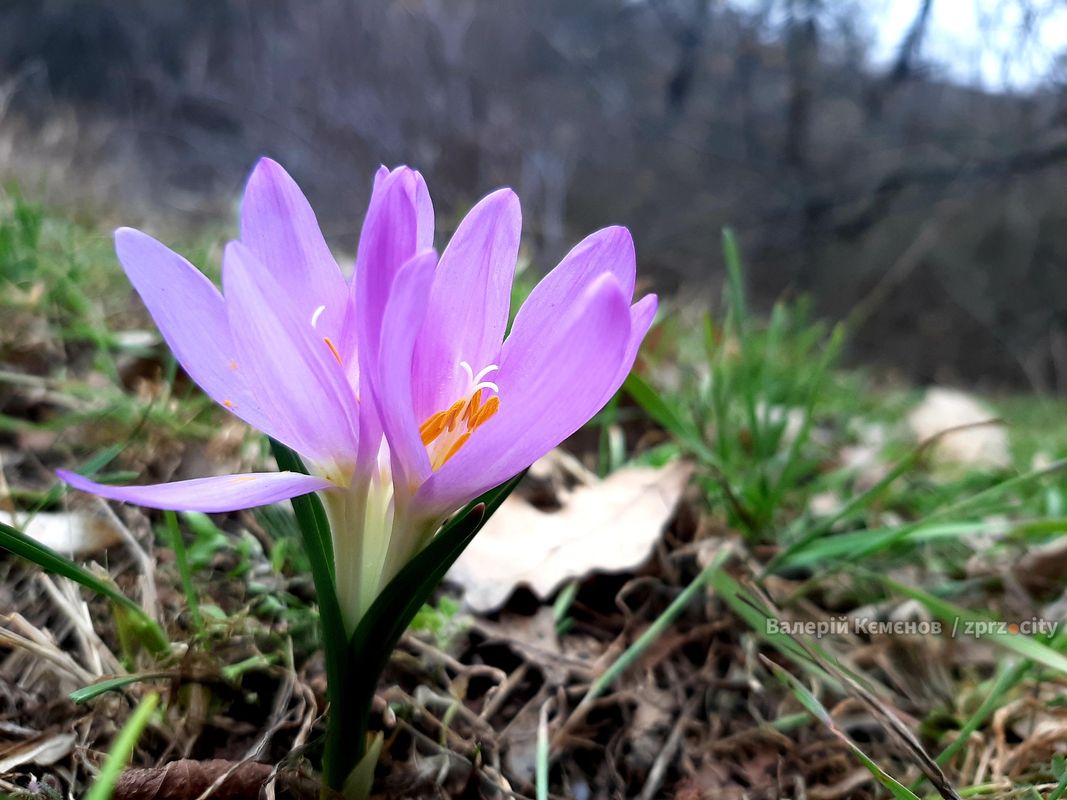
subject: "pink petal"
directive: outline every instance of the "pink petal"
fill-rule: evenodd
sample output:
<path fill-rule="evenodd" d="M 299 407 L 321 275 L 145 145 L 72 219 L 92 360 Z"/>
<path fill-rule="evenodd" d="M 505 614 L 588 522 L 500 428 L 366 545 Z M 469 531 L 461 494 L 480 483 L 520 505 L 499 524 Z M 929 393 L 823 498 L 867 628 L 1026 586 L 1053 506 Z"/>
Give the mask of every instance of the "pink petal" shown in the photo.
<path fill-rule="evenodd" d="M 417 192 L 421 178 L 414 170 L 399 168 L 378 181 L 366 214 L 359 242 L 352 285 L 354 293 L 353 307 L 355 331 L 361 352 L 378 352 L 381 324 L 389 292 L 400 268 L 418 252 L 418 221 Z"/>
<path fill-rule="evenodd" d="M 406 264 L 399 272 L 388 301 L 383 323 L 380 358 L 375 370 L 378 377 L 377 397 L 379 414 L 390 449 L 395 472 L 405 481 L 414 479 L 420 482 L 430 473 L 430 462 L 419 433 L 419 422 L 412 405 L 412 363 L 416 336 L 426 314 L 437 258 L 433 249 L 424 251 Z"/>
<path fill-rule="evenodd" d="M 113 500 L 131 503 L 145 507 L 181 511 L 198 511 L 206 513 L 224 512 L 261 506 L 332 487 L 330 482 L 320 477 L 290 472 L 254 473 L 202 478 L 152 485 L 130 486 L 116 486 L 97 483 L 83 476 L 64 470 L 57 470 L 57 476 L 74 488 Z"/>
<path fill-rule="evenodd" d="M 497 382 L 501 388 L 499 413 L 474 432 L 468 443 L 424 484 L 416 497 L 420 506 L 442 513 L 459 506 L 517 473 L 572 434 L 601 408 L 617 386 L 630 341 L 630 311 L 624 290 L 613 275 L 603 275 L 558 310 L 557 317 L 538 329 L 527 325 L 515 328 L 504 346 Z"/>
<path fill-rule="evenodd" d="M 512 283 L 519 247 L 521 224 L 521 212 L 518 199 L 510 189 L 501 189 L 485 197 L 466 215 L 441 257 L 434 279 L 425 321 L 416 346 L 414 367 L 417 377 L 414 401 L 417 415 L 422 419 L 460 399 L 459 395 L 467 386 L 468 378 L 458 365 L 465 360 L 475 373 L 498 360 L 508 321 Z"/>
<path fill-rule="evenodd" d="M 636 261 L 632 237 L 626 228 L 616 226 L 603 229 L 590 235 L 572 249 L 554 269 L 539 282 L 517 313 L 512 330 L 518 330 L 527 325 L 537 329 L 550 324 L 573 299 L 606 273 L 614 275 L 627 301 L 632 297 L 636 276 Z"/>
<path fill-rule="evenodd" d="M 420 242 L 426 238 L 426 216 L 429 201 L 424 182 L 418 173 L 402 166 L 385 176 L 379 170 L 359 241 L 354 275 L 351 283 L 349 309 L 342 336 L 341 354 L 346 361 L 356 356 L 361 365 L 359 391 L 361 400 L 359 461 L 370 464 L 376 457 L 381 435 L 381 425 L 376 412 L 375 387 L 362 366 L 376 360 L 380 349 L 382 322 L 388 297 L 399 269 L 419 251 Z M 432 227 L 428 235 L 432 242 Z"/>
<path fill-rule="evenodd" d="M 604 398 L 605 405 L 624 382 L 634 364 L 639 348 L 654 320 L 658 306 L 658 297 L 654 294 L 649 294 L 630 307 L 630 333 L 625 354 L 619 366 L 619 371 L 610 385 L 608 393 Z"/>
<path fill-rule="evenodd" d="M 126 274 L 137 291 L 175 357 L 192 379 L 213 399 L 253 426 L 273 435 L 274 427 L 263 413 L 240 372 L 236 369 L 235 350 L 230 333 L 223 298 L 210 280 L 185 259 L 148 235 L 130 228 L 119 228 L 115 233 L 116 252 Z"/>
<path fill-rule="evenodd" d="M 322 334 L 338 342 L 347 304 L 348 288 L 343 276 L 323 237 L 312 208 L 297 185 L 279 164 L 267 158 L 261 158 L 248 180 L 241 207 L 241 240 L 270 272 L 293 306 L 296 316 L 306 320 L 315 319 L 315 327 Z"/>
<path fill-rule="evenodd" d="M 434 242 L 434 235 L 435 219 L 433 206 L 426 183 L 421 174 L 415 171 L 415 198 L 417 229 L 417 250 L 421 251 L 432 247 Z M 374 180 L 374 191 L 378 191 L 385 179 L 391 175 L 403 171 L 410 171 L 409 168 L 401 166 L 392 171 L 383 165 L 376 172 Z"/>
<path fill-rule="evenodd" d="M 231 242 L 224 251 L 223 279 L 237 362 L 262 407 L 274 422 L 279 440 L 320 464 L 347 464 L 355 460 L 358 431 L 358 405 L 353 391 L 329 341 L 291 306 L 283 289 L 261 265 L 249 249 L 239 242 Z"/>

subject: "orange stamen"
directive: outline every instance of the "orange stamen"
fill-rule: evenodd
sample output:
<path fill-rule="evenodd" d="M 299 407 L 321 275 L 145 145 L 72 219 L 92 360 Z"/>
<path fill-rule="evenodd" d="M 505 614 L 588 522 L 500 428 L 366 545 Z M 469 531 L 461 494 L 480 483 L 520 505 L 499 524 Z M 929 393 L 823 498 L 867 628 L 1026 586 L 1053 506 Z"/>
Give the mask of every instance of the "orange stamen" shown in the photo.
<path fill-rule="evenodd" d="M 339 364 L 343 366 L 343 362 L 341 356 L 339 352 L 329 337 L 324 337 L 323 340 L 328 347 Z"/>
<path fill-rule="evenodd" d="M 482 406 L 477 415 L 469 425 L 472 430 L 482 425 L 496 414 L 500 405 L 500 401 L 499 396 L 494 395 Z"/>
<path fill-rule="evenodd" d="M 228 363 L 228 368 L 232 371 L 234 371 L 238 369 L 238 365 L 236 361 L 231 359 Z"/>
<path fill-rule="evenodd" d="M 481 389 L 472 395 L 463 413 L 462 418 L 465 423 L 470 427 L 477 416 L 480 407 Z"/>
<path fill-rule="evenodd" d="M 445 410 L 434 413 L 423 422 L 419 430 L 422 443 L 427 447 L 432 469 L 437 470 L 446 464 L 469 440 L 474 430 L 496 414 L 500 405 L 499 396 L 493 395 L 483 402 L 483 389 L 477 389 L 473 394 L 454 403 Z"/>
<path fill-rule="evenodd" d="M 232 400 L 228 399 L 224 399 L 223 401 L 223 405 L 228 408 L 231 409 L 235 407 L 235 405 Z"/>
<path fill-rule="evenodd" d="M 471 433 L 468 431 L 460 436 L 447 452 L 440 464 L 438 468 L 448 462 L 462 447 L 470 437 Z"/>
<path fill-rule="evenodd" d="M 465 405 L 465 401 L 461 400 L 453 404 L 446 412 L 446 427 L 450 432 L 454 430 L 459 416 Z"/>
<path fill-rule="evenodd" d="M 444 430 L 445 426 L 444 422 L 448 412 L 441 411 L 434 414 L 424 422 L 420 429 L 420 435 L 424 445 L 428 445 L 438 438 Z"/>

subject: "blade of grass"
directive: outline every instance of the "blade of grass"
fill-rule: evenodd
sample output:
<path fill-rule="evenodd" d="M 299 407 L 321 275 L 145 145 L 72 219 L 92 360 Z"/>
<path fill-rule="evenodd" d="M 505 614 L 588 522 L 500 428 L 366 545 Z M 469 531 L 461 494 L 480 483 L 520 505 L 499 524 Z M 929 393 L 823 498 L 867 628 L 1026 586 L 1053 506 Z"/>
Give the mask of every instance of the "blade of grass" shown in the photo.
<path fill-rule="evenodd" d="M 1058 779 L 1058 784 L 1048 796 L 1046 800 L 1061 800 L 1067 791 L 1067 771 L 1065 767 L 1062 755 L 1056 754 L 1053 758 L 1053 773 Z"/>
<path fill-rule="evenodd" d="M 761 656 L 764 663 L 780 681 L 787 687 L 806 710 L 814 717 L 820 721 L 841 741 L 847 745 L 853 754 L 874 777 L 876 781 L 891 793 L 897 800 L 919 800 L 918 796 L 883 770 L 852 741 L 843 731 L 839 729 L 829 713 L 817 698 L 793 675 L 771 660 Z"/>
<path fill-rule="evenodd" d="M 221 674 L 224 679 L 233 683 L 237 683 L 245 673 L 254 670 L 261 670 L 270 667 L 278 660 L 278 656 L 273 654 L 258 654 L 249 657 L 239 662 L 225 666 L 220 670 Z"/>
<path fill-rule="evenodd" d="M 725 227 L 722 232 L 722 244 L 725 264 L 727 272 L 727 287 L 729 308 L 728 323 L 732 322 L 735 334 L 742 343 L 745 339 L 747 320 L 747 306 L 746 302 L 743 269 L 738 245 L 735 234 L 731 228 Z"/>
<path fill-rule="evenodd" d="M 150 680 L 174 679 L 173 672 L 152 672 L 119 676 L 98 681 L 82 688 L 72 691 L 68 696 L 71 701 L 78 704 L 84 703 L 105 693 L 118 690 L 129 685 Z"/>
<path fill-rule="evenodd" d="M 599 423 L 597 473 L 602 479 L 612 472 L 621 461 L 618 457 L 620 449 L 615 442 L 616 437 L 613 431 L 617 430 L 616 424 L 618 415 L 619 394 L 615 393 L 601 412 L 596 416 Z"/>
<path fill-rule="evenodd" d="M 121 593 L 116 588 L 69 559 L 34 540 L 12 526 L 0 522 L 0 547 L 39 566 L 46 571 L 65 577 L 109 599 L 124 612 L 135 626 L 146 647 L 157 656 L 169 651 L 169 640 L 161 627 L 147 615 L 139 605 Z"/>
<path fill-rule="evenodd" d="M 938 764 L 944 765 L 970 742 L 970 738 L 989 717 L 999 708 L 1008 702 L 1008 693 L 1025 678 L 1035 665 L 1033 661 L 1025 659 L 1009 666 L 1001 665 L 994 683 L 989 693 L 978 708 L 974 711 L 957 733 L 956 738 L 935 758 Z M 1050 642 L 1050 646 L 1059 652 L 1067 642 L 1067 633 L 1059 633 Z M 926 777 L 922 776 L 910 787 L 916 791 Z"/>
<path fill-rule="evenodd" d="M 120 775 L 132 756 L 134 749 L 159 702 L 159 694 L 152 693 L 143 698 L 116 738 L 97 777 L 84 800 L 110 800 Z"/>
<path fill-rule="evenodd" d="M 821 679 L 836 684 L 836 679 L 829 675 L 820 667 L 813 663 L 804 649 L 791 637 L 783 633 L 771 630 L 768 622 L 775 618 L 742 588 L 740 583 L 726 572 L 719 569 L 711 575 L 709 582 L 716 593 L 754 632 L 785 655 L 809 669 Z"/>
<path fill-rule="evenodd" d="M 199 606 L 199 597 L 195 586 L 193 582 L 189 562 L 176 515 L 173 511 L 164 511 L 165 523 L 170 536 L 171 543 L 179 573 L 181 583 L 183 588 L 195 631 L 199 636 L 204 634 L 204 626 Z"/>
<path fill-rule="evenodd" d="M 959 623 L 982 623 L 997 626 L 1000 622 L 989 617 L 952 604 L 924 590 L 903 584 L 883 575 L 863 570 L 866 576 L 881 582 L 891 590 L 915 600 L 921 604 L 932 614 L 946 624 L 951 625 L 953 636 L 959 631 Z M 996 630 L 984 631 L 976 638 L 987 639 L 1003 649 L 1067 675 L 1067 657 L 1057 651 L 1039 639 L 1019 633 L 1006 633 Z"/>
<path fill-rule="evenodd" d="M 970 738 L 994 711 L 1006 702 L 1005 696 L 1032 668 L 1033 662 L 1024 660 L 1008 667 L 1001 667 L 996 680 L 989 694 L 982 703 L 959 730 L 956 737 L 934 760 L 940 765 L 944 765 L 957 753 L 970 742 Z M 909 787 L 916 792 L 927 778 L 923 774 Z"/>
<path fill-rule="evenodd" d="M 595 679 L 575 710 L 575 715 L 579 715 L 606 689 L 611 686 L 668 627 L 721 568 L 732 552 L 728 547 L 723 547 L 714 556 L 710 562 L 649 626 L 600 676 Z"/>
<path fill-rule="evenodd" d="M 924 451 L 924 445 L 919 445 L 898 462 L 875 484 L 846 503 L 835 513 L 817 523 L 806 532 L 773 557 L 767 564 L 762 572 L 764 576 L 781 566 L 792 563 L 792 559 L 806 549 L 814 542 L 827 534 L 840 522 L 850 518 L 858 511 L 870 505 L 896 480 L 914 467 Z"/>
<path fill-rule="evenodd" d="M 792 555 L 780 565 L 789 567 L 818 565 L 829 561 L 843 558 L 860 546 L 878 544 L 894 538 L 897 530 L 893 528 L 874 528 L 833 535 L 819 539 L 804 549 Z M 956 539 L 976 533 L 1003 533 L 1011 527 L 1009 523 L 999 520 L 981 523 L 953 522 L 927 525 L 911 531 L 907 537 L 895 541 L 899 545 L 916 544 L 947 539 Z"/>
<path fill-rule="evenodd" d="M 844 327 L 839 325 L 835 328 L 830 340 L 812 375 L 802 413 L 802 420 L 800 428 L 790 443 L 786 456 L 785 464 L 768 500 L 769 505 L 774 508 L 780 505 L 785 494 L 794 484 L 797 478 L 796 472 L 799 468 L 801 450 L 808 441 L 813 424 L 815 407 L 821 395 L 829 369 L 839 355 L 844 342 Z"/>
<path fill-rule="evenodd" d="M 719 460 L 713 451 L 709 449 L 700 434 L 692 424 L 684 419 L 679 410 L 669 405 L 662 395 L 649 385 L 645 380 L 635 373 L 631 373 L 624 382 L 623 388 L 638 405 L 656 422 L 673 435 L 686 447 L 702 460 L 710 464 L 718 464 Z"/>
<path fill-rule="evenodd" d="M 860 548 L 848 557 L 847 561 L 856 561 L 892 546 L 908 536 L 918 528 L 936 521 L 964 513 L 971 513 L 986 503 L 1009 491 L 1021 488 L 1042 478 L 1067 469 L 1067 459 L 1063 459 L 1044 467 L 1006 480 L 929 514 L 923 519 L 900 527 L 893 536 L 877 544 Z"/>
<path fill-rule="evenodd" d="M 854 562 L 879 552 L 883 552 L 915 535 L 918 531 L 952 516 L 969 513 L 1005 492 L 1023 487 L 1037 480 L 1067 468 L 1067 458 L 1042 468 L 1009 479 L 940 509 L 919 520 L 903 525 L 886 535 L 869 536 L 869 531 L 856 531 L 856 546 L 840 556 L 841 562 Z M 782 565 L 797 563 L 794 558 L 811 547 L 814 542 L 829 533 L 833 527 L 876 499 L 890 484 L 914 466 L 929 445 L 930 439 L 913 450 L 893 467 L 879 482 L 849 502 L 835 514 L 820 522 L 770 560 L 762 572 L 764 576 Z"/>

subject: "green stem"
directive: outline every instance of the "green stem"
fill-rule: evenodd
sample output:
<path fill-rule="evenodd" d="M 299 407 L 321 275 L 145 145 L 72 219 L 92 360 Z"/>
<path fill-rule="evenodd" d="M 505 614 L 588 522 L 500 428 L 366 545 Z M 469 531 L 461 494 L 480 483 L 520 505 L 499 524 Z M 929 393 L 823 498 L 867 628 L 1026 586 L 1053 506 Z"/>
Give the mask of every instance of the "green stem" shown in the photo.
<path fill-rule="evenodd" d="M 323 774 L 326 787 L 340 791 L 354 761 L 346 758 L 346 748 L 356 748 L 362 752 L 366 725 L 349 712 L 352 702 L 346 673 L 349 662 L 348 642 L 337 596 L 333 567 L 333 549 L 329 526 L 322 503 L 316 495 L 304 495 L 291 500 L 309 560 L 318 603 L 327 678 L 327 696 L 329 707 L 323 758 Z M 272 450 L 280 469 L 306 473 L 303 463 L 295 453 L 280 443 L 271 440 Z"/>

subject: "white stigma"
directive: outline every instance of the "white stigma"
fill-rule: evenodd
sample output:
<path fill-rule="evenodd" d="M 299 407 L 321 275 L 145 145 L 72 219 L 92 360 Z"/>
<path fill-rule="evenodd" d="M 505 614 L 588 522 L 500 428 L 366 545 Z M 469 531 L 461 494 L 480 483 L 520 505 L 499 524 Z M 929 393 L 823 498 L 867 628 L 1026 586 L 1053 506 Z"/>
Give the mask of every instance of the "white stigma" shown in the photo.
<path fill-rule="evenodd" d="M 311 325 L 314 329 L 317 325 L 317 322 L 322 313 L 325 311 L 326 307 L 325 305 L 319 305 L 315 310 L 312 315 L 311 320 Z"/>
<path fill-rule="evenodd" d="M 494 371 L 499 369 L 499 365 L 492 364 L 487 366 L 481 370 L 475 375 L 472 368 L 469 363 L 465 361 L 461 361 L 459 365 L 467 375 L 470 387 L 467 393 L 468 395 L 473 394 L 483 388 L 491 389 L 495 393 L 499 394 L 499 386 L 494 382 L 482 380 L 485 376 Z"/>

